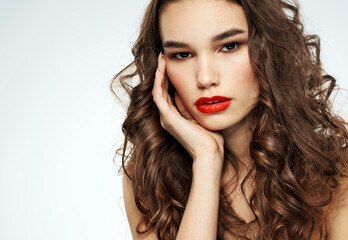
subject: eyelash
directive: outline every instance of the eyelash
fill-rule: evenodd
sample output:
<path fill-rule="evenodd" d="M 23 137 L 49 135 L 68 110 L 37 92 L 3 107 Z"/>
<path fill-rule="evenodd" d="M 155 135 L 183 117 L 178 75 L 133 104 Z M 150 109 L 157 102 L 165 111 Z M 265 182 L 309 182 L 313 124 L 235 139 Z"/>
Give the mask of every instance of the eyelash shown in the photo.
<path fill-rule="evenodd" d="M 231 43 L 225 44 L 220 50 L 223 48 L 225 48 L 225 47 L 233 45 L 233 49 L 225 51 L 224 52 L 230 53 L 236 51 L 240 45 L 241 44 L 237 42 L 233 42 Z"/>
<path fill-rule="evenodd" d="M 223 52 L 224 53 L 228 53 L 226 54 L 232 53 L 237 50 L 240 45 L 240 43 L 236 42 L 232 42 L 227 44 L 226 44 L 221 47 L 219 51 Z M 189 52 L 179 52 L 171 55 L 171 58 L 177 60 L 177 61 L 181 61 L 186 59 L 189 58 L 187 55 L 193 55 Z M 233 48 L 229 50 L 230 49 L 224 50 L 226 51 L 221 51 L 223 48 L 230 47 L 232 44 Z M 184 55 L 185 53 L 185 56 L 181 56 Z"/>

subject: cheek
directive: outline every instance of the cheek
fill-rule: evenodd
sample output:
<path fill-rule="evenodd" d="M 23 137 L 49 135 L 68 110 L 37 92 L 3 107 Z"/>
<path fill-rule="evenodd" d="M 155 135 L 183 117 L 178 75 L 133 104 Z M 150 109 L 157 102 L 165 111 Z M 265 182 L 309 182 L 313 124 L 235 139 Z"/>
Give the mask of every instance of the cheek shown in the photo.
<path fill-rule="evenodd" d="M 254 98 L 258 96 L 259 92 L 259 83 L 257 79 L 253 68 L 250 61 L 249 57 L 245 57 L 240 63 L 235 70 L 234 75 L 236 76 L 240 76 L 238 77 L 237 86 L 238 84 L 237 89 L 240 89 L 240 93 L 248 93 L 247 95 L 251 97 L 249 98 Z"/>
<path fill-rule="evenodd" d="M 183 92 L 184 94 L 186 89 L 187 90 L 189 82 L 187 78 L 188 78 L 187 70 L 182 67 L 176 66 L 173 64 L 168 63 L 167 65 L 166 72 L 167 74 L 169 79 L 179 94 L 179 95 L 183 96 Z"/>
<path fill-rule="evenodd" d="M 256 100 L 258 98 L 260 89 L 259 82 L 251 65 L 249 65 L 248 73 L 247 84 L 249 86 L 250 90 L 250 96 L 251 98 Z"/>
<path fill-rule="evenodd" d="M 192 97 L 194 95 L 195 89 L 195 82 L 191 76 L 190 78 L 190 69 L 189 67 L 179 66 L 175 64 L 167 64 L 166 72 L 169 79 L 172 84 L 176 90 L 181 99 L 183 104 L 190 113 L 192 114 L 191 108 L 192 108 L 194 100 Z"/>
<path fill-rule="evenodd" d="M 250 73 L 248 76 L 248 77 L 244 83 L 244 91 L 241 91 L 244 104 L 247 106 L 252 106 L 256 104 L 258 100 L 259 92 L 260 90 L 259 83 L 254 73 Z"/>

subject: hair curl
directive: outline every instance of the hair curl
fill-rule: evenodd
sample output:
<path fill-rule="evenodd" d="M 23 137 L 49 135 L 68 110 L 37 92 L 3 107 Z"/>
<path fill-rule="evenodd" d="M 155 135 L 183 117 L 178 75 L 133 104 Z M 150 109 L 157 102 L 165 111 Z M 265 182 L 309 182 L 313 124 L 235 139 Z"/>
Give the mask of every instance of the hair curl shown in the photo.
<path fill-rule="evenodd" d="M 333 202 L 333 195 L 341 177 L 347 177 L 347 160 L 346 156 L 348 135 L 346 121 L 333 113 L 330 97 L 337 86 L 335 79 L 322 69 L 320 58 L 320 38 L 316 35 L 306 35 L 300 19 L 298 3 L 279 0 L 241 0 L 236 2 L 243 6 L 249 26 L 249 39 L 248 44 L 251 61 L 260 85 L 259 103 L 250 114 L 257 120 L 250 145 L 250 154 L 253 161 L 252 167 L 242 185 L 243 194 L 246 180 L 252 178 L 255 184 L 249 203 L 256 219 L 248 224 L 238 217 L 229 204 L 227 193 L 224 184 L 221 189 L 217 239 L 223 239 L 226 234 L 246 239 L 245 232 L 256 223 L 259 230 L 256 239 L 309 239 L 317 228 L 322 233 L 325 213 L 323 208 Z M 158 21 L 159 15 L 164 6 L 174 0 L 152 0 L 148 6 L 143 19 L 139 36 L 132 50 L 134 61 L 114 77 L 111 83 L 111 88 L 116 95 L 116 83 L 120 84 L 130 96 L 130 102 L 125 120 L 122 127 L 125 138 L 122 153 L 122 169 L 132 179 L 136 205 L 143 214 L 143 230 L 138 224 L 137 233 L 145 233 L 151 230 L 156 231 L 158 239 L 175 239 L 178 231 L 190 190 L 192 174 L 192 159 L 182 146 L 168 133 L 160 125 L 159 113 L 151 94 L 157 63 L 157 56 L 163 50 L 159 34 Z M 226 148 L 224 161 L 230 161 L 238 171 L 234 154 Z M 134 87 L 130 81 L 136 77 L 140 80 Z M 128 142 L 131 146 L 128 152 Z"/>

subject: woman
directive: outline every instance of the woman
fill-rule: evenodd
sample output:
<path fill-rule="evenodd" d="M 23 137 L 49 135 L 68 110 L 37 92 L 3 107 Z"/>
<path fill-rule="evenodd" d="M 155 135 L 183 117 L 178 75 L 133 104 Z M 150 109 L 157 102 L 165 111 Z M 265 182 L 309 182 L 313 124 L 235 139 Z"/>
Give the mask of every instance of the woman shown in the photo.
<path fill-rule="evenodd" d="M 297 6 L 280 0 L 192 0 L 170 1 L 152 0 L 145 13 L 139 37 L 133 49 L 134 62 L 114 77 L 114 82 L 118 80 L 130 95 L 130 103 L 123 127 L 125 138 L 122 157 L 124 199 L 128 219 L 134 239 L 327 239 L 333 240 L 348 239 L 347 146 L 348 134 L 345 121 L 332 113 L 329 97 L 336 86 L 334 78 L 326 74 L 321 67 L 319 38 L 314 35 L 304 35 Z M 136 76 L 141 80 L 134 86 L 126 81 Z"/>

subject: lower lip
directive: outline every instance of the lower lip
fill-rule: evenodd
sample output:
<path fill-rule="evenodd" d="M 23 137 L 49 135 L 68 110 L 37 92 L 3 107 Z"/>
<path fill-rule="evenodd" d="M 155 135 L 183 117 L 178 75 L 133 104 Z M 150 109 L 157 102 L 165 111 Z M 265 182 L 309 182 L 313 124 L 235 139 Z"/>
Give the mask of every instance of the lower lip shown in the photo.
<path fill-rule="evenodd" d="M 198 105 L 196 106 L 199 111 L 203 113 L 212 113 L 219 112 L 223 111 L 227 109 L 231 103 L 232 100 L 228 100 L 230 101 L 226 101 L 212 104 L 204 104 Z"/>

